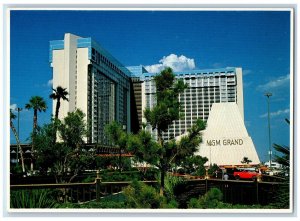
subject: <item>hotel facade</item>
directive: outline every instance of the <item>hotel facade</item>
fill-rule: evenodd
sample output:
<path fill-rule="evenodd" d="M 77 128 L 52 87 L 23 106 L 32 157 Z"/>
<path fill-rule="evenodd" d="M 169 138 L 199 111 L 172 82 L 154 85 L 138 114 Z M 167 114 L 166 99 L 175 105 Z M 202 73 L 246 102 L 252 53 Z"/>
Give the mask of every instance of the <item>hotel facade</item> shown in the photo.
<path fill-rule="evenodd" d="M 144 108 L 153 108 L 156 104 L 156 88 L 154 80 L 155 73 L 149 73 L 142 65 L 125 67 L 103 48 L 90 38 L 84 38 L 71 34 L 65 34 L 64 40 L 50 41 L 50 63 L 53 68 L 53 87 L 60 86 L 67 88 L 69 95 L 69 102 L 62 102 L 59 118 L 64 118 L 68 112 L 80 109 L 85 113 L 90 132 L 85 142 L 107 145 L 110 143 L 104 130 L 105 126 L 113 121 L 119 122 L 126 131 L 135 133 L 142 128 L 142 124 L 146 124 L 146 130 L 152 133 L 153 138 L 157 139 L 157 133 L 146 121 L 143 115 Z M 176 79 L 181 79 L 189 86 L 179 97 L 182 109 L 182 118 L 174 122 L 163 135 L 164 139 L 169 140 L 186 134 L 188 130 L 199 118 L 207 122 L 207 127 L 203 134 L 203 142 L 200 146 L 198 154 L 209 158 L 209 163 L 215 163 L 219 165 L 239 164 L 243 157 L 248 157 L 254 164 L 258 164 L 259 160 L 253 143 L 247 132 L 244 123 L 244 108 L 243 89 L 242 68 L 228 68 L 201 70 L 194 70 L 183 72 L 174 72 Z M 55 110 L 55 103 L 53 103 L 53 113 Z M 227 121 L 235 122 L 234 126 Z M 214 130 L 220 126 L 219 131 Z M 215 114 L 211 115 L 212 109 Z M 214 156 L 220 157 L 212 157 L 212 151 Z M 229 134 L 225 132 L 232 131 Z"/>
<path fill-rule="evenodd" d="M 181 79 L 189 86 L 183 93 L 179 95 L 179 99 L 182 109 L 182 118 L 176 121 L 171 125 L 169 127 L 168 131 L 163 134 L 164 139 L 171 139 L 186 133 L 191 126 L 195 123 L 198 118 L 207 121 L 213 103 L 223 103 L 232 102 L 237 104 L 242 118 L 244 118 L 244 108 L 242 82 L 242 68 L 225 68 L 223 69 L 197 70 L 182 72 L 175 72 L 176 79 Z M 155 75 L 148 73 L 144 73 L 142 79 L 143 79 L 142 88 L 142 109 L 151 108 L 156 104 L 156 89 L 153 77 Z M 153 131 L 153 136 L 156 136 L 156 131 Z M 146 129 L 151 130 L 150 124 Z M 144 123 L 145 119 L 143 119 Z"/>
<path fill-rule="evenodd" d="M 110 144 L 108 138 L 105 132 L 105 126 L 113 121 L 119 122 L 127 132 L 131 131 L 130 106 L 130 72 L 106 50 L 90 38 L 83 38 L 72 34 L 66 33 L 63 40 L 50 41 L 50 64 L 53 69 L 53 88 L 60 86 L 67 89 L 69 93 L 69 102 L 62 102 L 58 118 L 63 119 L 70 112 L 80 108 L 86 116 L 86 121 L 89 126 L 89 134 L 85 142 L 94 143 L 100 143 L 106 145 Z M 53 103 L 53 112 L 55 109 L 55 103 Z"/>
<path fill-rule="evenodd" d="M 244 106 L 243 91 L 242 68 L 224 68 L 220 69 L 198 70 L 182 72 L 174 72 L 176 79 L 181 79 L 189 86 L 179 97 L 182 109 L 182 117 L 169 126 L 168 131 L 163 133 L 163 138 L 167 140 L 175 139 L 187 133 L 189 128 L 200 118 L 208 124 L 202 135 L 202 142 L 199 147 L 197 154 L 208 158 L 207 166 L 214 164 L 221 166 L 234 165 L 241 165 L 241 162 L 245 156 L 252 161 L 252 164 L 256 165 L 260 163 L 254 144 L 244 124 Z M 133 72 L 135 72 L 135 76 L 140 76 L 141 81 L 142 106 L 141 104 L 142 111 L 146 108 L 153 108 L 156 104 L 156 89 L 153 74 L 144 72 L 141 66 L 139 69 L 132 67 L 128 68 Z M 152 129 L 149 123 L 146 128 L 151 133 L 154 138 L 157 138 L 157 131 Z M 146 123 L 146 119 L 142 117 L 142 121 Z"/>

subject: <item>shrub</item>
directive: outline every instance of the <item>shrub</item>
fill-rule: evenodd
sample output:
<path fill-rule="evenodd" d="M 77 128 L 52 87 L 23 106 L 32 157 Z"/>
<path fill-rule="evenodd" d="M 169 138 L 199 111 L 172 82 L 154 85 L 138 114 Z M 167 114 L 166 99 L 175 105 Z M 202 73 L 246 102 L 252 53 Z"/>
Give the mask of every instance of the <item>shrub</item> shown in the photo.
<path fill-rule="evenodd" d="M 201 208 L 199 202 L 199 200 L 195 198 L 191 198 L 188 203 L 188 208 L 190 209 L 197 208 Z"/>
<path fill-rule="evenodd" d="M 166 202 L 165 198 L 159 195 L 159 194 L 154 187 L 148 186 L 145 184 L 141 182 L 135 181 L 133 181 L 133 183 L 124 189 L 124 194 L 126 198 L 126 202 L 129 208 L 162 208 L 163 206 Z"/>
<path fill-rule="evenodd" d="M 155 187 L 149 186 L 141 182 L 135 181 L 133 181 L 132 184 L 125 188 L 123 192 L 125 197 L 126 205 L 124 205 L 128 208 L 170 208 L 168 209 L 174 208 L 178 208 L 178 204 L 175 199 L 168 199 L 165 197 L 160 195 L 158 191 Z"/>
<path fill-rule="evenodd" d="M 206 194 L 202 196 L 198 199 L 192 198 L 188 203 L 188 208 L 200 208 L 204 209 L 211 208 L 218 208 L 219 204 L 220 205 L 223 195 L 221 191 L 217 188 L 211 188 Z"/>
<path fill-rule="evenodd" d="M 185 181 L 182 177 L 178 177 L 174 176 L 168 174 L 165 178 L 165 195 L 168 201 L 170 201 L 175 200 L 175 196 L 174 191 L 176 187 L 177 186 L 185 183 Z"/>
<path fill-rule="evenodd" d="M 58 206 L 57 201 L 56 201 L 52 190 L 42 189 L 38 189 L 34 190 L 21 190 L 11 191 L 10 200 L 10 207 L 13 208 L 55 208 Z"/>
<path fill-rule="evenodd" d="M 123 194 L 122 193 L 118 193 L 118 194 L 108 196 L 101 198 L 99 202 L 95 201 L 96 200 L 93 201 L 81 203 L 69 203 L 71 202 L 63 203 L 59 204 L 59 208 L 113 208 L 126 208 L 125 202 L 125 198 Z"/>

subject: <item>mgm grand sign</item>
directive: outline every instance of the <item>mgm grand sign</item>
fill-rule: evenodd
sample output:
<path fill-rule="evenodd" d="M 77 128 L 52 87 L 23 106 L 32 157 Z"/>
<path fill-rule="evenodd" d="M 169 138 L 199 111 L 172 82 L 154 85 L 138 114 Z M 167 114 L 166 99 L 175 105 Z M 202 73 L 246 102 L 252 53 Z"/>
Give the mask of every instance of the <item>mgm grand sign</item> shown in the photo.
<path fill-rule="evenodd" d="M 243 139 L 209 139 L 211 140 L 206 140 L 206 145 L 209 146 L 222 146 L 220 145 L 227 146 L 239 146 L 243 145 L 244 142 Z"/>

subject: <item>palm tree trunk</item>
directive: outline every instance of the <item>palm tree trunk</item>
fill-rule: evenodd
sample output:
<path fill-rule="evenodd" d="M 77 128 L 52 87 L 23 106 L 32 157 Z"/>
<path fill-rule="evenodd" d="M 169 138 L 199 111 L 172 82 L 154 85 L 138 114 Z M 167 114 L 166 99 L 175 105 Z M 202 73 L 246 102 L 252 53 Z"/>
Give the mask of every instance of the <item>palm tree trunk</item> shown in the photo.
<path fill-rule="evenodd" d="M 55 115 L 55 119 L 58 119 L 59 112 L 60 106 L 60 98 L 57 98 L 57 101 Z"/>
<path fill-rule="evenodd" d="M 33 173 L 34 165 L 33 160 L 34 162 L 34 146 L 36 133 L 37 127 L 37 109 L 34 109 L 33 124 L 33 134 L 32 141 L 31 156 L 31 163 L 30 167 L 31 173 Z"/>
<path fill-rule="evenodd" d="M 25 168 L 24 161 L 23 150 L 20 144 L 20 141 L 16 130 L 14 126 L 12 121 L 10 121 L 10 126 L 13 132 L 16 139 L 16 140 L 18 147 L 19 151 L 20 150 L 21 161 L 23 176 L 25 173 Z M 18 152 L 17 154 L 19 154 Z"/>
<path fill-rule="evenodd" d="M 55 115 L 55 120 L 59 119 L 58 118 L 60 106 L 60 98 L 57 98 L 57 101 Z M 55 145 L 57 137 L 57 131 L 58 129 L 55 121 L 54 128 L 54 132 L 52 144 Z"/>

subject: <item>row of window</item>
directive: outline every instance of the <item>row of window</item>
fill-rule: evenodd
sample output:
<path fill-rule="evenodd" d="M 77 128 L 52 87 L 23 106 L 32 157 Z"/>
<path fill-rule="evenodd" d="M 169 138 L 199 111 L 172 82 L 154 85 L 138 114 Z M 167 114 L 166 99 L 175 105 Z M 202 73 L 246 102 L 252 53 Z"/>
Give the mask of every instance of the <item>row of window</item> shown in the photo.
<path fill-rule="evenodd" d="M 100 65 L 102 63 L 106 65 L 124 77 L 126 76 L 121 70 L 108 59 L 96 50 L 93 47 L 92 49 L 92 59 L 96 64 Z"/>

